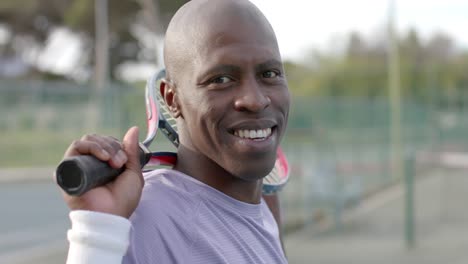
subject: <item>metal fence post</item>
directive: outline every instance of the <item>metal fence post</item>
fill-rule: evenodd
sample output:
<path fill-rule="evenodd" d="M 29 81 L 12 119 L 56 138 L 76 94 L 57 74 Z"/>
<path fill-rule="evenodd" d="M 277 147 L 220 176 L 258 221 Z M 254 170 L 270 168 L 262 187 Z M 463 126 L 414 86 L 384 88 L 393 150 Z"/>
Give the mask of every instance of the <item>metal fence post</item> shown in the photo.
<path fill-rule="evenodd" d="M 405 242 L 407 249 L 412 249 L 415 245 L 415 236 L 414 201 L 414 190 L 415 158 L 413 152 L 406 157 L 405 162 L 405 167 L 404 165 L 405 171 L 404 175 L 405 183 L 405 213 L 404 211 L 405 219 Z"/>

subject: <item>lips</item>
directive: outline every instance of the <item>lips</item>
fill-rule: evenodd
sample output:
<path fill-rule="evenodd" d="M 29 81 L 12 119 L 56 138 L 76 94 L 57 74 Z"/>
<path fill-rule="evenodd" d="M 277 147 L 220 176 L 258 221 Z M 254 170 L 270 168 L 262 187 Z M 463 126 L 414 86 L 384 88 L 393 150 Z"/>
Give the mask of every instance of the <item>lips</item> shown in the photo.
<path fill-rule="evenodd" d="M 259 150 L 265 148 L 269 148 L 270 144 L 277 141 L 273 139 L 274 137 L 275 131 L 277 127 L 277 123 L 272 119 L 251 119 L 247 120 L 244 120 L 234 123 L 228 131 L 233 137 L 239 139 L 235 142 L 243 146 L 242 148 L 249 146 L 253 148 Z"/>

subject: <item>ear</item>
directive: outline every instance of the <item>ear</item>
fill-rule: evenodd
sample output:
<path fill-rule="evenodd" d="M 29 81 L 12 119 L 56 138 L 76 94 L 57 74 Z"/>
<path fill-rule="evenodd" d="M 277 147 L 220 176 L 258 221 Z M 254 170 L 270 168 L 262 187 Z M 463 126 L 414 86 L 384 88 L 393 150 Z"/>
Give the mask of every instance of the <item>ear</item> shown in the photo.
<path fill-rule="evenodd" d="M 175 88 L 174 84 L 168 80 L 164 79 L 162 79 L 160 83 L 160 93 L 173 117 L 177 118 L 182 116 L 180 106 L 179 98 Z"/>

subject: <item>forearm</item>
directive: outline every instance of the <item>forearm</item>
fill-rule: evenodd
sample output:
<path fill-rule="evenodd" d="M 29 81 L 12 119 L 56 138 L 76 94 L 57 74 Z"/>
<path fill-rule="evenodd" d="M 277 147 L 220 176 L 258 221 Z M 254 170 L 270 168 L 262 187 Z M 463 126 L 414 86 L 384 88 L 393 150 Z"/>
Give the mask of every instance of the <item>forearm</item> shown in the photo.
<path fill-rule="evenodd" d="M 100 263 L 116 264 L 122 262 L 122 258 L 126 252 L 129 242 L 129 234 L 131 225 L 128 219 L 113 215 L 95 212 L 78 210 L 70 212 L 70 217 L 72 224 L 72 228 L 68 232 L 68 239 L 70 244 L 67 261 L 67 264 L 102 264 Z"/>

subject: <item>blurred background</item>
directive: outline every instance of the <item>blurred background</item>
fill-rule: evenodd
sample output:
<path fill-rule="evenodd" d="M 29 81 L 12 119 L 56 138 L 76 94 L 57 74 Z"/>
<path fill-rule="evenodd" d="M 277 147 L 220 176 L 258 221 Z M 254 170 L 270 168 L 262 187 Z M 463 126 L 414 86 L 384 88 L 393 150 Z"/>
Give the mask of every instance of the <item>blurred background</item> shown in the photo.
<path fill-rule="evenodd" d="M 324 1 L 279 1 L 254 0 L 255 4 L 263 11 L 276 31 L 293 99 L 288 132 L 283 144 L 292 168 L 290 183 L 281 193 L 285 246 L 290 263 L 468 263 L 468 212 L 463 204 L 468 199 L 468 176 L 468 78 L 468 2 L 453 0 L 442 1 L 432 0 L 392 1 L 388 0 Z M 120 138 L 129 127 L 138 125 L 145 131 L 144 87 L 146 78 L 162 67 L 162 45 L 165 29 L 171 16 L 186 1 L 178 0 L 1 0 L 0 8 L 0 263 L 64 263 L 68 246 L 65 235 L 69 226 L 68 211 L 52 178 L 53 171 L 71 141 L 87 133 L 105 133 Z M 165 151 L 170 146 L 161 138 L 153 145 Z"/>

